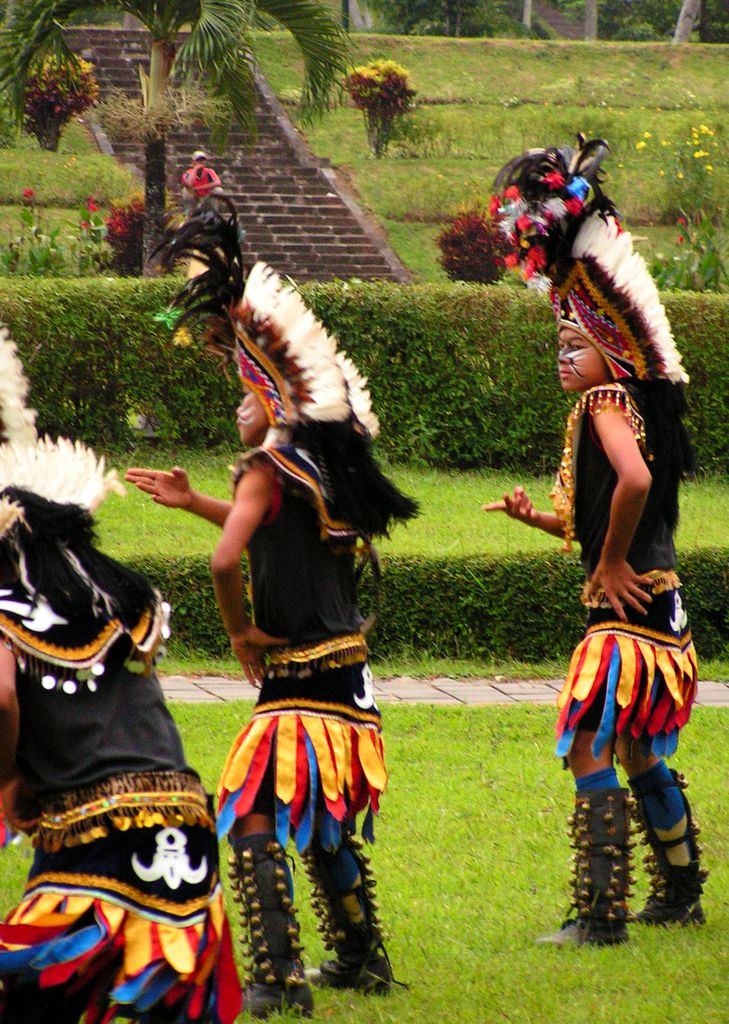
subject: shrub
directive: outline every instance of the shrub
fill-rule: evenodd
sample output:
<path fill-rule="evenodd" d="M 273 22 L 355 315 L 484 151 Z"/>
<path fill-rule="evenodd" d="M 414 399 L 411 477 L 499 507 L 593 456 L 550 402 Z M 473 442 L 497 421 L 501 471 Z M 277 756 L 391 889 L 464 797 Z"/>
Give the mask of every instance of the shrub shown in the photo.
<path fill-rule="evenodd" d="M 729 273 L 724 255 L 726 248 L 726 240 L 706 214 L 701 213 L 693 222 L 683 214 L 678 219 L 678 240 L 681 250 L 670 258 L 657 254 L 650 270 L 661 289 L 681 289 L 699 291 L 725 291 L 729 285 Z"/>
<path fill-rule="evenodd" d="M 98 86 L 92 72 L 93 64 L 77 58 L 73 63 L 62 62 L 51 56 L 44 61 L 41 69 L 27 79 L 24 112 L 25 116 L 24 125 L 26 131 L 35 136 L 43 150 L 56 151 L 64 127 L 70 118 L 83 112 L 94 102 L 98 95 Z"/>
<path fill-rule="evenodd" d="M 374 156 L 380 158 L 386 152 L 391 136 L 394 121 L 411 108 L 415 92 L 408 87 L 409 72 L 392 60 L 375 60 L 369 64 L 354 68 L 345 80 L 345 86 L 355 106 L 364 112 L 369 145 Z"/>
<path fill-rule="evenodd" d="M 0 100 L 0 149 L 5 149 L 14 145 L 17 137 L 18 131 L 15 121 L 9 109 L 5 103 Z"/>
<path fill-rule="evenodd" d="M 112 252 L 111 267 L 117 273 L 123 276 L 140 276 L 143 268 L 143 247 L 144 203 L 142 197 L 133 197 L 127 204 L 112 205 L 106 224 L 108 239 Z"/>
<path fill-rule="evenodd" d="M 335 282 L 302 286 L 302 294 L 368 376 L 382 428 L 379 451 L 392 459 L 453 468 L 527 467 L 532 472 L 553 472 L 560 451 L 569 403 L 555 381 L 555 326 L 549 302 L 522 289 L 471 285 L 401 286 L 392 284 Z M 82 281 L 0 281 L 0 319 L 9 324 L 29 371 L 32 402 L 41 415 L 42 429 L 71 434 L 101 447 L 129 445 L 135 437 L 128 419 L 141 413 L 160 420 L 160 439 L 166 444 L 182 443 L 198 447 L 237 441 L 231 412 L 239 401 L 240 387 L 232 375 L 227 381 L 215 363 L 201 357 L 196 348 L 175 348 L 170 331 L 152 319 L 181 284 L 180 279 L 99 279 Z M 686 292 L 663 295 L 667 311 L 690 378 L 688 419 L 702 470 L 729 471 L 729 432 L 725 429 L 729 372 L 729 296 Z"/>
<path fill-rule="evenodd" d="M 79 222 L 75 225 L 69 222 L 65 231 L 61 225 L 48 229 L 35 204 L 35 194 L 32 188 L 26 187 L 21 194 L 25 205 L 20 211 L 21 233 L 5 244 L 0 244 L 0 274 L 40 277 L 73 277 L 93 275 L 101 271 L 108 263 L 109 251 L 105 243 L 106 229 L 93 197 L 89 197 L 79 212 Z"/>
<path fill-rule="evenodd" d="M 504 237 L 494 216 L 479 204 L 471 207 L 461 207 L 438 236 L 437 243 L 441 253 L 440 262 L 450 279 L 455 280 L 476 282 L 484 284 L 494 283 L 501 276 L 506 249 Z"/>
<path fill-rule="evenodd" d="M 502 559 L 400 557 L 383 559 L 382 601 L 378 623 L 369 638 L 374 657 L 390 657 L 409 652 L 464 659 L 511 658 L 536 661 L 568 656 L 581 635 L 585 615 L 578 598 L 584 575 L 576 557 L 555 554 L 510 556 Z M 215 606 L 207 555 L 188 559 L 139 559 L 134 566 L 148 574 L 173 605 L 173 639 L 189 648 L 213 656 L 223 656 L 230 647 Z M 707 548 L 679 559 L 679 571 L 685 587 L 687 608 L 700 658 L 728 657 L 729 653 L 729 551 Z M 370 609 L 374 597 L 366 585 L 361 595 L 363 607 Z"/>

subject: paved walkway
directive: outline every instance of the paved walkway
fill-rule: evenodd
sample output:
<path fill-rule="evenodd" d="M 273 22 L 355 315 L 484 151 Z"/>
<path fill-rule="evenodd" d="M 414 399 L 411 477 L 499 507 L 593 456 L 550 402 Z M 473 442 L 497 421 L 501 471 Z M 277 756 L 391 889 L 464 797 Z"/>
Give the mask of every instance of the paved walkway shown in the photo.
<path fill-rule="evenodd" d="M 517 680 L 497 677 L 482 679 L 457 679 L 445 677 L 422 679 L 403 677 L 374 680 L 377 703 L 422 703 L 455 706 L 526 703 L 539 704 L 553 704 L 562 684 L 562 680 Z M 198 677 L 162 676 L 163 691 L 169 700 L 192 702 L 221 702 L 253 698 L 255 691 L 238 679 L 208 676 Z M 697 705 L 729 707 L 729 683 L 702 680 L 699 684 Z"/>

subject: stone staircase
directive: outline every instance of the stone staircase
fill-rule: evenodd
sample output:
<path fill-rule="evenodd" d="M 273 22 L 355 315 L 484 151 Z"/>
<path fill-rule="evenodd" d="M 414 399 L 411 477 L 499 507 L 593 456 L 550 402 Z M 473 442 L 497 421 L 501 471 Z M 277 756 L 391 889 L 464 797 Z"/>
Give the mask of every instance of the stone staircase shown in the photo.
<path fill-rule="evenodd" d="M 533 9 L 533 16 L 537 18 L 551 29 L 559 39 L 581 40 L 584 38 L 584 24 L 574 19 L 569 18 L 556 6 L 546 0 L 534 0 Z"/>
<path fill-rule="evenodd" d="M 384 239 L 381 233 L 337 180 L 328 163 L 312 154 L 290 121 L 265 79 L 257 74 L 256 116 L 258 132 L 254 145 L 235 127 L 229 134 L 224 155 L 219 158 L 211 147 L 206 129 L 171 132 L 167 147 L 168 191 L 180 199 L 180 178 L 196 148 L 209 149 L 212 165 L 221 177 L 226 193 L 235 203 L 246 234 L 245 249 L 249 260 L 263 259 L 297 280 L 327 280 L 335 278 L 387 279 L 407 283 L 411 277 Z M 93 62 L 102 97 L 112 87 L 135 96 L 139 94 L 138 65 L 148 68 L 149 37 L 144 31 L 84 28 L 65 31 L 65 39 L 73 50 Z M 143 146 L 134 142 L 110 144 L 97 127 L 99 146 L 141 175 L 144 164 Z"/>

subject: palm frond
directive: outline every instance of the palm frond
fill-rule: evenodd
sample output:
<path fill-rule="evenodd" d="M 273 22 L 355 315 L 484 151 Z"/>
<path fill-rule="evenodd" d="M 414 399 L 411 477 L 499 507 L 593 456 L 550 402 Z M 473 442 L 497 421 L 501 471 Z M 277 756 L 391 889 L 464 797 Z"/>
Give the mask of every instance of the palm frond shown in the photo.
<path fill-rule="evenodd" d="M 10 25 L 0 32 L 0 92 L 6 95 L 12 110 L 18 120 L 22 118 L 25 96 L 26 80 L 35 68 L 48 56 L 54 56 L 61 62 L 73 63 L 76 59 L 63 38 L 63 23 L 72 15 L 87 8 L 90 4 L 74 0 L 59 0 L 49 3 L 41 0 L 17 7 Z"/>
<path fill-rule="evenodd" d="M 292 34 L 303 56 L 305 69 L 305 76 L 302 94 L 302 113 L 306 118 L 327 109 L 332 88 L 346 74 L 349 48 L 347 37 L 330 12 L 316 0 L 257 0 L 256 6 L 258 14 L 273 19 Z"/>
<path fill-rule="evenodd" d="M 214 96 L 228 98 L 241 127 L 251 135 L 255 134 L 253 60 L 249 37 L 254 7 L 252 0 L 201 0 L 197 19 L 192 21 L 191 31 L 178 53 L 174 69 L 186 78 L 204 74 L 210 91 Z M 213 141 L 219 145 L 224 142 L 229 124 L 213 130 Z"/>

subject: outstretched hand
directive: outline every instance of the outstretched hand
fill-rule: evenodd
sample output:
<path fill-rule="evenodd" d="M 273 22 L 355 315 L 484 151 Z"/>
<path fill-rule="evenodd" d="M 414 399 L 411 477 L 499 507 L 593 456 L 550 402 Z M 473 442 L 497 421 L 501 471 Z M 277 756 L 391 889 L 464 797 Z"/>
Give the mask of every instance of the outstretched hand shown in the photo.
<path fill-rule="evenodd" d="M 125 474 L 125 480 L 132 484 L 142 491 L 151 495 L 153 501 L 170 508 L 187 508 L 190 504 L 192 492 L 187 474 L 183 468 L 175 467 L 170 471 L 162 471 L 145 468 L 130 468 Z"/>
<path fill-rule="evenodd" d="M 512 495 L 504 494 L 502 500 L 484 504 L 481 509 L 486 512 L 503 511 L 510 517 L 533 526 L 539 515 L 531 500 L 521 486 L 516 486 Z"/>
<path fill-rule="evenodd" d="M 646 615 L 648 611 L 646 605 L 652 603 L 652 595 L 644 588 L 653 582 L 650 577 L 636 573 L 626 561 L 614 562 L 606 562 L 601 559 L 591 577 L 587 589 L 587 599 L 597 596 L 599 592 L 603 591 L 621 622 L 627 622 L 627 617 L 624 606 L 625 604 L 641 614 Z"/>
<path fill-rule="evenodd" d="M 246 677 L 251 686 L 258 688 L 261 686 L 264 654 L 270 647 L 283 646 L 288 642 L 286 638 L 279 638 L 271 636 L 251 623 L 240 632 L 230 637 L 231 646 L 243 669 Z"/>

